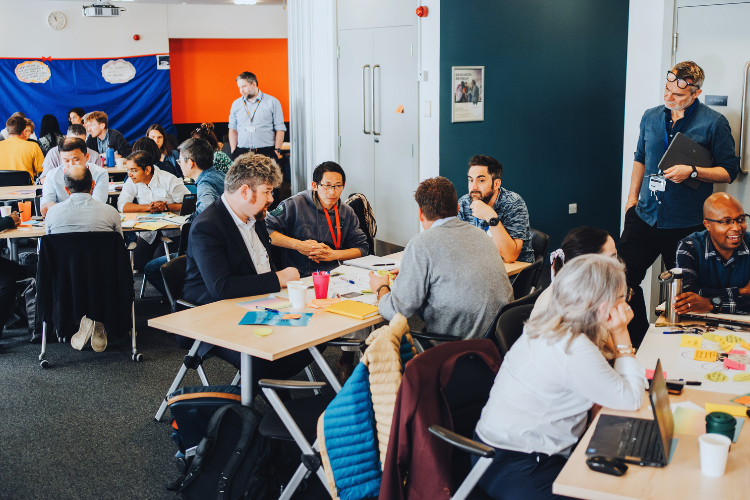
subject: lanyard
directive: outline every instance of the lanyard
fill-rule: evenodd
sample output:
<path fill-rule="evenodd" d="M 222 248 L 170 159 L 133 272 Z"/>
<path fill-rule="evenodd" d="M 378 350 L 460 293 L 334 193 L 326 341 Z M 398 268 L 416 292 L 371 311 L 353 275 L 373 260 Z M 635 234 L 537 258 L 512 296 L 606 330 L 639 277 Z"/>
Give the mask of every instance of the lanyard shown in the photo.
<path fill-rule="evenodd" d="M 681 121 L 680 130 L 684 124 L 693 111 L 695 107 L 695 101 L 688 109 Z M 668 149 L 670 141 L 669 140 L 668 127 L 669 129 L 668 123 L 665 118 L 665 134 L 664 139 L 665 149 Z M 675 135 L 679 130 L 674 128 L 676 125 L 676 120 L 672 129 Z"/>
<path fill-rule="evenodd" d="M 337 204 L 334 204 L 334 208 L 335 214 L 336 225 L 339 230 L 338 233 L 338 240 L 336 237 L 329 214 L 328 215 L 328 210 L 323 207 L 323 210 L 326 217 L 329 228 L 331 232 L 333 242 L 336 250 L 340 249 L 341 243 L 341 230 L 339 218 L 339 213 L 337 208 Z"/>
<path fill-rule="evenodd" d="M 247 114 L 250 119 L 251 125 L 258 108 L 260 103 L 261 103 L 263 98 L 263 93 L 259 92 L 261 94 L 255 106 L 252 116 L 251 116 L 247 107 L 245 99 L 243 97 L 243 104 L 245 108 Z"/>

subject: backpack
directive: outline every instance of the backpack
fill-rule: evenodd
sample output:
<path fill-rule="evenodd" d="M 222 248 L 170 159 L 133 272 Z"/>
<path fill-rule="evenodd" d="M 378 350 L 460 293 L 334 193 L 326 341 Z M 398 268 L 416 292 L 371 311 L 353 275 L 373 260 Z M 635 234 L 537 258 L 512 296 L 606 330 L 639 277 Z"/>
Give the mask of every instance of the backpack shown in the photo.
<path fill-rule="evenodd" d="M 344 202 L 353 209 L 359 220 L 360 228 L 366 236 L 369 247 L 369 254 L 375 255 L 374 240 L 377 230 L 377 225 L 372 208 L 365 196 L 360 193 L 354 193 Z"/>
<path fill-rule="evenodd" d="M 258 430 L 261 418 L 252 408 L 235 404 L 223 406 L 215 413 L 209 422 L 207 434 L 198 446 L 196 454 L 179 490 L 184 500 L 232 500 L 247 499 L 260 500 L 273 493 L 271 458 L 271 443 L 269 439 L 261 435 Z"/>

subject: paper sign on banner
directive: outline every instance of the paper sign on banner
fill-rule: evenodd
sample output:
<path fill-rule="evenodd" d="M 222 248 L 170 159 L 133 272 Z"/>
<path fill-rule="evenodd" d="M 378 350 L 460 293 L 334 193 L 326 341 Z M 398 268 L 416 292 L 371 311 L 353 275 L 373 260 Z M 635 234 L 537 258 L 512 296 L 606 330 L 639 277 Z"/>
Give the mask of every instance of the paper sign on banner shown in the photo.
<path fill-rule="evenodd" d="M 45 83 L 51 76 L 51 72 L 49 66 L 40 61 L 27 61 L 17 65 L 15 69 L 16 78 L 25 83 Z"/>
<path fill-rule="evenodd" d="M 744 371 L 746 370 L 746 365 L 740 363 L 727 358 L 723 359 L 723 363 L 726 368 L 735 370 Z"/>
<path fill-rule="evenodd" d="M 716 362 L 718 353 L 716 351 L 712 351 L 700 349 L 695 350 L 694 360 L 699 361 L 712 362 Z"/>
<path fill-rule="evenodd" d="M 112 84 L 116 84 L 128 82 L 134 78 L 136 74 L 136 70 L 133 64 L 123 59 L 119 59 L 117 60 L 110 60 L 102 66 L 102 76 L 104 80 Z"/>
<path fill-rule="evenodd" d="M 700 348 L 702 343 L 702 338 L 688 335 L 682 335 L 681 344 L 680 342 L 680 347 L 695 348 Z"/>

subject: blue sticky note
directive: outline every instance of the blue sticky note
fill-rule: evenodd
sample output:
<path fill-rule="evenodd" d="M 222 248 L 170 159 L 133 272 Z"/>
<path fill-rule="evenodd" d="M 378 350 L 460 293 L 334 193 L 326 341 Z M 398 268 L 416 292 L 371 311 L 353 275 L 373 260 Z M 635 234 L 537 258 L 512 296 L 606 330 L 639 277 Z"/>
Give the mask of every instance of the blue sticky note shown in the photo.
<path fill-rule="evenodd" d="M 239 324 L 242 325 L 265 325 L 288 326 L 295 326 L 302 327 L 307 326 L 314 313 L 294 313 L 300 315 L 300 319 L 282 319 L 282 317 L 289 313 L 277 313 L 269 311 L 252 311 L 245 314 Z"/>

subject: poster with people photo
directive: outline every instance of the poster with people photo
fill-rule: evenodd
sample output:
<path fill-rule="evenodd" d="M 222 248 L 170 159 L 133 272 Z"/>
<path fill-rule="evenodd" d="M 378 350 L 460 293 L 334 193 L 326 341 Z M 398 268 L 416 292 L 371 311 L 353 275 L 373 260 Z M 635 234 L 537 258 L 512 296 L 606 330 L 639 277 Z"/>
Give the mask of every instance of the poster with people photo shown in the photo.
<path fill-rule="evenodd" d="M 452 67 L 452 73 L 453 77 L 451 90 L 452 94 L 452 122 L 463 122 L 484 121 L 484 66 L 465 66 L 461 67 Z"/>

